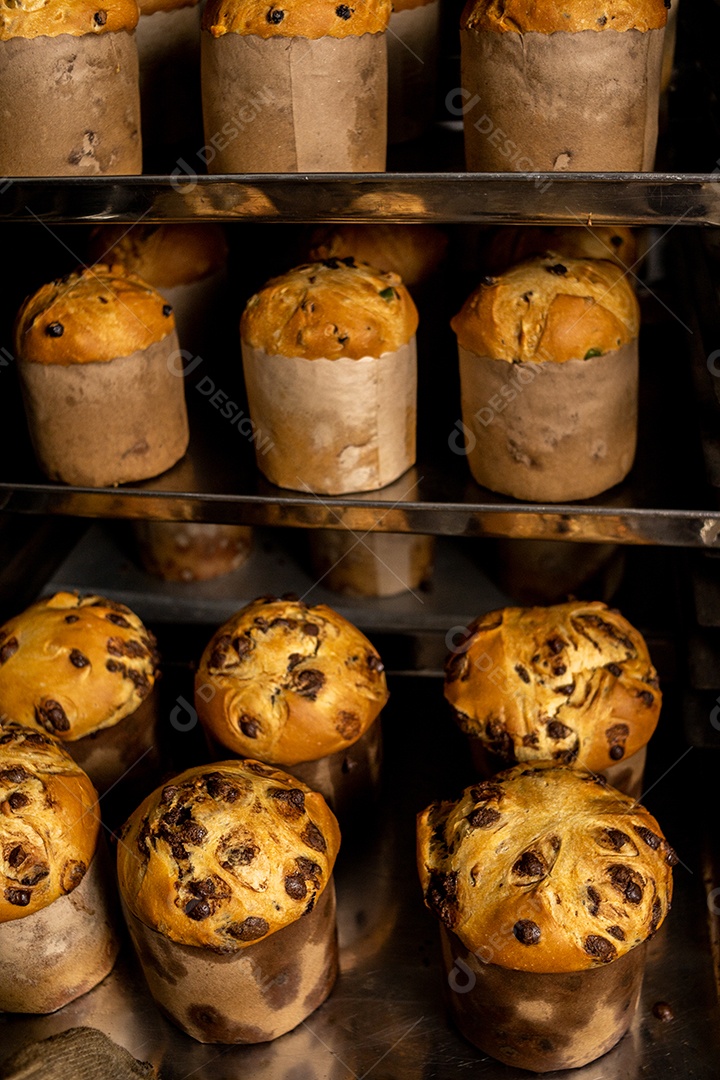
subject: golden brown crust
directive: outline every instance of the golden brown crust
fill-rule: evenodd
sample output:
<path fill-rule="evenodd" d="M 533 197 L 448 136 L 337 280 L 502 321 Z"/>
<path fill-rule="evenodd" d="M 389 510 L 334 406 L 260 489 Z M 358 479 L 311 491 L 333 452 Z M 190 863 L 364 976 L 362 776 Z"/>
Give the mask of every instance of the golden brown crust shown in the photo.
<path fill-rule="evenodd" d="M 621 957 L 656 933 L 670 908 L 672 895 L 672 867 L 678 861 L 655 820 L 645 809 L 588 772 L 545 763 L 531 767 L 520 766 L 466 789 L 458 803 L 434 803 L 418 816 L 418 868 L 427 905 L 467 947 L 500 967 L 547 973 L 580 971 Z"/>
<path fill-rule="evenodd" d="M 126 225 L 114 225 L 98 226 L 91 234 L 89 251 L 92 262 L 120 264 L 128 274 L 135 275 L 155 289 L 170 288 L 199 281 L 222 269 L 226 264 L 228 252 L 224 231 L 219 224 L 201 224 L 137 225 L 129 229 Z"/>
<path fill-rule="evenodd" d="M 584 260 L 596 259 L 613 261 L 624 268 L 632 269 L 638 262 L 638 246 L 635 231 L 627 226 L 502 226 L 489 230 L 481 246 L 480 262 L 486 273 L 492 275 L 501 274 L 519 262 L 553 252 L 565 257 Z"/>
<path fill-rule="evenodd" d="M 200 719 L 213 738 L 235 753 L 286 766 L 316 760 L 346 748 L 358 740 L 376 719 L 388 698 L 382 662 L 370 642 L 353 625 L 325 605 L 309 607 L 300 601 L 258 599 L 243 609 L 218 630 L 203 654 L 195 680 L 195 704 Z"/>
<path fill-rule="evenodd" d="M 415 304 L 397 274 L 379 271 L 349 258 L 302 265 L 269 281 L 260 292 L 249 299 L 241 320 L 241 336 L 248 344 L 269 354 L 310 359 L 325 359 L 376 357 L 396 350 L 409 341 L 417 329 L 418 316 Z"/>
<path fill-rule="evenodd" d="M 523 262 L 496 278 L 485 278 L 451 322 L 461 346 L 479 356 L 515 362 L 562 362 L 607 354 L 634 340 L 639 333 L 640 315 L 638 301 L 621 268 L 606 260 L 580 260 L 552 254 Z"/>
<path fill-rule="evenodd" d="M 309 257 L 314 261 L 353 257 L 357 262 L 367 264 L 399 275 L 404 284 L 410 288 L 427 279 L 443 260 L 448 244 L 447 236 L 438 227 L 425 225 L 345 224 L 318 229 L 313 235 Z"/>
<path fill-rule="evenodd" d="M 161 11 L 166 12 L 170 12 L 178 9 L 197 6 L 202 0 L 138 0 L 139 11 L 141 16 L 149 15 Z"/>
<path fill-rule="evenodd" d="M 386 31 L 392 10 L 392 0 L 366 0 L 362 3 L 342 3 L 337 0 L 284 0 L 208 0 L 203 17 L 203 28 L 217 38 L 227 33 L 254 35 L 264 38 L 279 37 L 299 37 L 314 39 L 328 36 L 342 38 Z"/>
<path fill-rule="evenodd" d="M 63 741 L 73 741 L 93 732 L 112 726 L 136 710 L 151 691 L 157 676 L 157 653 L 154 638 L 130 609 L 119 603 L 92 595 L 83 597 L 70 593 L 58 593 L 35 604 L 0 627 L 0 713 L 36 729 L 44 729 Z"/>
<path fill-rule="evenodd" d="M 598 771 L 631 756 L 648 743 L 658 722 L 662 697 L 645 641 L 626 619 L 600 602 L 573 602 L 547 607 L 507 608 L 484 615 L 469 626 L 467 640 L 446 662 L 445 696 L 455 710 L 459 725 L 468 734 L 482 740 L 489 749 L 509 763 L 556 759 Z"/>
<path fill-rule="evenodd" d="M 178 943 L 233 953 L 285 927 L 310 911 L 330 880 L 340 842 L 338 823 L 322 796 L 287 774 L 257 762 L 235 760 L 189 769 L 147 797 L 123 828 L 118 849 L 118 883 L 126 906 L 146 925 Z"/>
<path fill-rule="evenodd" d="M 15 38 L 35 38 L 43 36 L 53 37 L 65 34 L 76 36 L 133 30 L 137 24 L 139 15 L 136 0 L 33 0 L 0 0 L 0 40 L 9 40 Z"/>
<path fill-rule="evenodd" d="M 95 853 L 100 825 L 96 792 L 90 780 L 57 741 L 38 731 L 3 718 L 0 722 L 0 923 L 22 918 L 47 906 L 80 885 Z"/>
<path fill-rule="evenodd" d="M 668 13 L 664 0 L 566 0 L 562 4 L 556 0 L 468 0 L 461 17 L 461 28 L 494 32 L 542 33 L 614 30 L 622 32 L 635 29 L 644 32 L 665 27 Z"/>
<path fill-rule="evenodd" d="M 18 357 L 27 362 L 67 365 L 78 363 L 105 362 L 127 356 L 165 338 L 176 327 L 171 307 L 158 292 L 134 275 L 124 273 L 123 268 L 98 265 L 45 285 L 25 301 L 17 316 L 14 333 Z"/>

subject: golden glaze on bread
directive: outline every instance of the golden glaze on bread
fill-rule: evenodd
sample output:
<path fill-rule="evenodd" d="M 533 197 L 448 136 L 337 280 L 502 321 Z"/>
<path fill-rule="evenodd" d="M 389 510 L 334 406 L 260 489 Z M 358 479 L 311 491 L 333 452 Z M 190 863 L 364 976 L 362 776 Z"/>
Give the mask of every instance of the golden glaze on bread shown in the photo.
<path fill-rule="evenodd" d="M 226 264 L 228 251 L 223 229 L 218 224 L 201 224 L 137 225 L 130 229 L 125 225 L 100 226 L 93 230 L 90 243 L 90 259 L 122 266 L 127 273 L 135 275 L 156 289 L 169 288 L 198 281 L 223 268 Z"/>
<path fill-rule="evenodd" d="M 481 245 L 480 264 L 487 274 L 502 273 L 521 261 L 553 252 L 568 258 L 581 259 L 597 259 L 613 261 L 625 269 L 636 266 L 638 259 L 636 234 L 630 227 L 599 226 L 502 226 L 489 230 Z"/>
<path fill-rule="evenodd" d="M 44 36 L 99 34 L 124 30 L 131 31 L 137 24 L 139 15 L 136 0 L 61 0 L 0 0 L 0 40 L 9 40 L 15 38 L 34 38 Z"/>
<path fill-rule="evenodd" d="M 313 236 L 309 258 L 317 261 L 353 257 L 356 261 L 398 274 L 405 285 L 411 288 L 427 278 L 438 266 L 444 257 L 448 242 L 446 234 L 436 227 L 426 225 L 343 224 L 317 229 Z"/>
<path fill-rule="evenodd" d="M 457 721 L 465 733 L 478 738 L 508 763 L 554 759 L 596 770 L 607 768 L 645 746 L 657 726 L 662 698 L 656 674 L 645 641 L 626 619 L 600 602 L 577 601 L 548 607 L 508 608 L 486 614 L 470 625 L 466 642 L 446 660 L 445 696 L 456 711 Z"/>
<path fill-rule="evenodd" d="M 370 642 L 354 626 L 326 605 L 309 607 L 300 601 L 258 599 L 243 609 L 219 629 L 203 653 L 195 681 L 195 705 L 201 721 L 213 738 L 235 753 L 287 766 L 314 760 L 347 748 L 360 738 L 378 716 L 388 697 L 382 662 Z"/>
<path fill-rule="evenodd" d="M 58 742 L 47 735 L 9 720 L 0 721 L 0 922 L 23 918 L 47 906 L 80 885 L 94 855 L 100 826 L 96 792 L 90 780 Z"/>
<path fill-rule="evenodd" d="M 202 1 L 200 0 L 138 0 L 139 11 L 141 16 L 153 14 L 159 11 L 168 12 L 182 8 L 196 6 Z"/>
<path fill-rule="evenodd" d="M 548 34 L 560 31 L 571 32 L 613 30 L 622 32 L 634 29 L 643 32 L 664 27 L 667 22 L 667 8 L 664 0 L 565 0 L 561 3 L 557 0 L 468 0 L 461 18 L 461 27 L 480 31 L 525 33 L 534 32 Z"/>
<path fill-rule="evenodd" d="M 466 789 L 459 801 L 433 804 L 418 816 L 418 868 L 427 906 L 472 951 L 500 967 L 546 973 L 579 971 L 615 960 L 654 935 L 670 908 L 672 893 L 672 867 L 678 861 L 654 818 L 642 807 L 589 772 L 546 764 L 530 767 L 520 766 Z"/>
<path fill-rule="evenodd" d="M 606 260 L 577 260 L 553 254 L 523 262 L 496 278 L 485 278 L 450 322 L 461 346 L 477 355 L 512 362 L 563 362 L 612 352 L 635 339 L 639 333 L 640 315 L 638 302 L 621 268 Z"/>
<path fill-rule="evenodd" d="M 81 598 L 71 593 L 58 593 L 35 604 L 0 627 L 0 714 L 33 727 L 44 729 L 63 741 L 73 741 L 92 732 L 112 726 L 133 712 L 150 693 L 156 679 L 158 658 L 155 640 L 136 615 L 124 605 L 92 595 Z"/>
<path fill-rule="evenodd" d="M 118 879 L 123 899 L 134 915 L 151 928 L 179 943 L 232 953 L 268 936 L 308 913 L 329 882 L 340 843 L 338 823 L 322 796 L 287 774 L 257 762 L 235 760 L 188 769 L 146 798 L 124 826 L 118 846 Z"/>
<path fill-rule="evenodd" d="M 281 37 L 300 37 L 315 39 L 328 36 L 342 38 L 386 31 L 392 10 L 391 0 L 365 0 L 361 3 L 350 2 L 346 4 L 336 0 L 278 0 L 272 3 L 267 0 L 208 0 L 203 17 L 203 28 L 216 37 L 229 33 L 256 35 L 262 38 Z"/>
<path fill-rule="evenodd" d="M 23 361 L 67 365 L 75 363 L 104 362 L 127 356 L 165 338 L 176 327 L 172 309 L 158 292 L 134 275 L 125 273 L 122 268 L 98 265 L 47 284 L 26 300 L 18 313 L 14 330 L 17 353 Z"/>
<path fill-rule="evenodd" d="M 241 336 L 250 345 L 272 355 L 312 359 L 325 359 L 376 357 L 396 350 L 409 341 L 417 329 L 418 315 L 413 301 L 397 274 L 378 270 L 349 258 L 341 260 L 334 259 L 300 266 L 279 277 L 272 279 L 248 301 L 241 322 Z"/>

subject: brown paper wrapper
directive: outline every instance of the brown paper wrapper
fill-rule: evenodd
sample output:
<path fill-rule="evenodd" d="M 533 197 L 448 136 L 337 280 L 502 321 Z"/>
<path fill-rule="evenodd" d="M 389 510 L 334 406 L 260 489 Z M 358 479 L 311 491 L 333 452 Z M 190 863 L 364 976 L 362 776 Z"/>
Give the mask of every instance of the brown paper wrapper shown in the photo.
<path fill-rule="evenodd" d="M 228 955 L 193 946 L 180 945 L 146 926 L 123 905 L 123 911 L 151 993 L 162 1012 L 188 1035 L 203 1043 L 256 1043 L 272 1040 L 296 1027 L 328 997 L 338 973 L 334 882 L 330 880 L 311 912 L 266 938 Z"/>
<path fill-rule="evenodd" d="M 116 797 L 121 794 L 123 785 L 114 786 L 124 777 L 129 814 L 145 794 L 152 790 L 161 768 L 161 759 L 158 744 L 159 690 L 157 683 L 150 694 L 134 712 L 114 725 L 76 740 L 63 743 L 64 747 L 87 774 L 101 796 L 112 787 Z"/>
<path fill-rule="evenodd" d="M 440 7 L 438 0 L 418 7 L 392 12 L 387 33 L 388 67 L 388 142 L 395 143 L 410 140 L 419 136 L 432 124 L 434 115 Z"/>
<path fill-rule="evenodd" d="M 637 800 L 642 794 L 647 751 L 646 745 L 629 757 L 601 770 L 595 770 L 607 780 L 610 785 L 625 794 Z M 488 750 L 482 740 L 473 736 L 468 736 L 472 761 L 475 768 L 480 776 L 488 779 L 509 767 L 509 763 L 497 755 Z M 582 760 L 578 759 L 578 766 L 587 767 Z"/>
<path fill-rule="evenodd" d="M 660 85 L 664 29 L 647 31 L 595 31 L 543 33 L 499 33 L 461 30 L 461 81 L 466 92 L 464 122 L 466 159 L 470 172 L 645 171 L 653 168 L 657 140 Z"/>
<path fill-rule="evenodd" d="M 611 353 L 586 360 L 573 360 L 563 363 L 515 364 L 479 356 L 459 346 L 463 422 L 471 434 L 468 444 L 468 463 L 475 481 L 491 490 L 530 502 L 560 502 L 593 497 L 623 480 L 632 466 L 636 449 L 638 378 L 637 340 Z"/>
<path fill-rule="evenodd" d="M 363 534 L 346 529 L 332 530 L 314 530 L 308 535 L 313 569 L 324 586 L 343 595 L 374 597 L 393 596 L 409 590 L 413 591 L 424 586 L 432 575 L 435 547 L 434 537 L 425 535 L 378 533 Z"/>
<path fill-rule="evenodd" d="M 539 1073 L 579 1067 L 597 1059 L 614 1047 L 629 1028 L 638 1005 L 646 959 L 646 943 L 641 944 L 619 959 L 608 964 L 578 972 L 546 974 L 511 970 L 491 963 L 491 946 L 487 946 L 488 962 L 469 951 L 453 933 L 441 926 L 442 953 L 447 976 L 445 995 L 452 1016 L 463 1035 L 478 1048 L 505 1064 Z"/>
<path fill-rule="evenodd" d="M 251 550 L 252 532 L 251 527 L 183 522 L 164 522 L 145 521 L 132 523 L 142 564 L 148 572 L 165 580 L 186 582 L 210 580 L 236 570 L 247 561 Z"/>
<path fill-rule="evenodd" d="M 106 854 L 101 843 L 79 887 L 28 917 L 0 924 L 0 1011 L 51 1014 L 95 987 L 113 968 L 119 949 L 107 887 L 109 879 Z"/>
<path fill-rule="evenodd" d="M 213 173 L 376 172 L 385 170 L 387 115 L 387 59 L 385 34 L 369 34 L 341 39 L 270 38 L 230 33 L 214 40 L 208 31 L 202 32 L 202 88 L 207 167 Z"/>
<path fill-rule="evenodd" d="M 270 355 L 242 341 L 243 366 L 251 417 L 257 430 L 256 453 L 258 467 L 271 482 L 281 487 L 324 494 L 342 494 L 380 489 L 402 475 L 415 461 L 417 370 L 415 336 L 407 344 L 378 358 L 315 360 Z"/>
<path fill-rule="evenodd" d="M 155 155 L 159 147 L 176 149 L 189 140 L 194 150 L 202 142 L 202 121 L 200 105 L 200 49 L 202 2 L 194 5 L 140 16 L 136 32 L 139 67 L 143 141 L 147 154 Z"/>
<path fill-rule="evenodd" d="M 142 164 L 137 52 L 134 33 L 121 31 L 94 35 L 21 38 L 0 42 L 0 99 L 3 103 L 0 130 L 0 176 L 76 176 L 141 174 Z"/>
<path fill-rule="evenodd" d="M 79 486 L 99 487 L 154 477 L 174 465 L 185 453 L 189 437 L 183 378 L 177 375 L 178 338 L 174 331 L 160 341 L 130 355 L 109 361 L 61 365 L 21 361 L 19 370 L 31 438 L 40 467 L 52 479 Z"/>

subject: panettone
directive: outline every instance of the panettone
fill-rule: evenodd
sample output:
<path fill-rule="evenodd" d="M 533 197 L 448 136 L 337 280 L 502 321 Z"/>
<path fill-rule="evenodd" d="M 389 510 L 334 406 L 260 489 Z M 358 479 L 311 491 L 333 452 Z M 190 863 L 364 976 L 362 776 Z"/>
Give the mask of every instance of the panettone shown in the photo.
<path fill-rule="evenodd" d="M 486 277 L 451 322 L 461 347 L 479 356 L 511 362 L 529 362 L 582 360 L 613 352 L 637 338 L 640 321 L 638 301 L 621 268 L 607 260 L 580 260 L 554 255 L 524 261 L 496 278 Z"/>
<path fill-rule="evenodd" d="M 406 286 L 412 287 L 426 280 L 444 259 L 448 242 L 446 234 L 437 227 L 428 225 L 358 224 L 340 224 L 319 229 L 313 234 L 309 257 L 315 261 L 353 257 L 358 262 L 398 274 Z M 399 9 L 396 2 L 394 10 Z"/>
<path fill-rule="evenodd" d="M 62 740 L 71 742 L 91 733 L 114 725 L 137 709 L 152 690 L 157 674 L 158 657 L 155 640 L 138 617 L 125 605 L 93 595 L 82 597 L 69 593 L 58 593 L 33 605 L 0 627 L 0 714 L 33 727 L 43 729 Z"/>
<path fill-rule="evenodd" d="M 100 826 L 96 792 L 90 780 L 58 742 L 41 732 L 11 721 L 2 721 L 0 725 L 0 924 L 29 916 L 71 892 L 81 883 L 95 854 Z"/>
<path fill-rule="evenodd" d="M 285 37 L 300 37 L 311 39 L 326 37 L 343 38 L 386 31 L 392 9 L 391 0 L 370 0 L 358 5 L 339 3 L 335 0 L 315 0 L 311 5 L 304 0 L 284 0 L 269 4 L 261 0 L 208 0 L 203 19 L 203 28 L 217 38 L 229 33 L 258 36 L 262 38 Z"/>
<path fill-rule="evenodd" d="M 602 603 L 576 601 L 551 607 L 507 608 L 483 615 L 468 627 L 468 637 L 446 661 L 445 694 L 462 729 L 509 763 L 552 759 L 599 771 L 629 757 L 647 744 L 658 722 L 662 696 L 645 641 L 624 617 Z"/>
<path fill-rule="evenodd" d="M 118 874 L 120 890 L 127 908 L 145 925 L 180 944 L 232 953 L 268 937 L 310 912 L 328 884 L 341 840 L 336 820 L 322 797 L 291 777 L 258 762 L 237 760 L 189 769 L 149 796 L 125 824 L 118 847 Z"/>
<path fill-rule="evenodd" d="M 376 357 L 398 349 L 412 338 L 418 326 L 418 314 L 412 299 L 397 274 L 377 270 L 348 257 L 300 266 L 270 281 L 248 301 L 241 322 L 241 337 L 250 345 L 272 355 L 310 359 L 325 359 Z"/>
<path fill-rule="evenodd" d="M 1 0 L 0 5 L 0 40 L 5 41 L 17 38 L 55 37 L 62 35 L 79 36 L 89 34 L 96 35 L 119 31 L 132 31 L 137 25 L 139 15 L 136 0 L 103 0 L 101 8 L 95 0 L 52 0 Z"/>
<path fill-rule="evenodd" d="M 561 31 L 575 33 L 589 30 L 598 32 L 608 30 L 619 32 L 634 30 L 645 32 L 666 27 L 669 0 L 566 0 L 561 5 L 555 0 L 468 0 L 461 18 L 461 27 L 481 31 L 550 34 Z"/>
<path fill-rule="evenodd" d="M 656 933 L 670 908 L 672 893 L 672 867 L 678 860 L 654 818 L 644 808 L 587 772 L 546 763 L 530 767 L 520 766 L 466 789 L 459 801 L 433 804 L 418 816 L 418 868 L 427 905 L 471 952 L 481 953 L 492 941 L 492 963 L 503 968 L 542 973 L 577 972 L 619 959 Z"/>
<path fill-rule="evenodd" d="M 134 275 L 158 289 L 167 289 L 199 281 L 222 269 L 227 261 L 228 250 L 224 232 L 221 226 L 211 223 L 192 223 L 188 224 L 153 225 L 141 224 L 128 229 L 126 225 L 98 226 L 92 233 L 90 243 L 90 258 L 102 262 L 122 265 L 127 274 Z"/>
<path fill-rule="evenodd" d="M 195 700 L 199 718 L 212 738 L 235 753 L 288 767 L 321 758 L 347 748 L 359 740 L 376 720 L 388 697 L 383 665 L 374 647 L 353 625 L 324 604 L 310 607 L 297 600 L 258 599 L 243 609 L 218 630 L 204 652 L 196 677 Z"/>

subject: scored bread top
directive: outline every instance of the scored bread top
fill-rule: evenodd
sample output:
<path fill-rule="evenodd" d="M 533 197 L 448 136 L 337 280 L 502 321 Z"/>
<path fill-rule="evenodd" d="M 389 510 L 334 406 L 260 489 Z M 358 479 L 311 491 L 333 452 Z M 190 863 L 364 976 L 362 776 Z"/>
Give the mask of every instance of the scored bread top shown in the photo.
<path fill-rule="evenodd" d="M 448 241 L 445 232 L 431 225 L 341 224 L 317 229 L 311 240 L 310 260 L 317 261 L 352 257 L 358 262 L 398 274 L 405 285 L 411 288 L 428 278 L 445 257 Z"/>
<path fill-rule="evenodd" d="M 451 322 L 460 346 L 479 356 L 511 362 L 562 362 L 587 359 L 614 351 L 636 339 L 639 333 L 640 313 L 638 302 L 623 270 L 616 264 L 606 260 L 575 259 L 554 254 L 523 261 L 497 277 L 485 277 Z"/>
<path fill-rule="evenodd" d="M 326 605 L 307 606 L 302 601 L 259 599 L 242 609 L 217 631 L 202 655 L 195 682 L 195 705 L 199 718 L 214 739 L 235 753 L 286 766 L 318 759 L 344 749 L 356 742 L 377 718 L 388 697 L 383 665 L 371 642 L 354 626 Z"/>
<path fill-rule="evenodd" d="M 37 0 L 0 0 L 0 40 L 19 38 L 55 37 L 62 35 L 80 36 L 88 34 L 100 34 L 124 30 L 131 31 L 137 25 L 139 14 L 136 0 Z"/>
<path fill-rule="evenodd" d="M 131 912 L 150 928 L 183 945 L 203 947 L 220 952 L 234 952 L 268 936 L 310 912 L 330 880 L 340 842 L 339 825 L 322 796 L 287 774 L 254 761 L 233 760 L 189 769 L 149 795 L 124 825 L 118 846 L 118 876 L 121 895 Z"/>
<path fill-rule="evenodd" d="M 268 354 L 309 359 L 327 359 L 377 357 L 396 350 L 410 341 L 418 326 L 418 314 L 413 300 L 397 274 L 378 270 L 347 257 L 302 265 L 270 281 L 248 301 L 241 322 L 241 335 L 244 341 Z"/>
<path fill-rule="evenodd" d="M 135 614 L 124 605 L 93 595 L 82 597 L 72 593 L 58 593 L 35 604 L 0 627 L 0 713 L 34 728 L 44 729 L 63 741 L 73 741 L 91 733 L 114 725 L 136 710 L 151 691 L 157 676 L 158 655 L 154 638 Z"/>
<path fill-rule="evenodd" d="M 426 904 L 463 943 L 486 962 L 510 969 L 546 973 L 582 971 L 616 960 L 655 934 L 670 908 L 672 896 L 672 867 L 678 860 L 654 818 L 645 809 L 589 772 L 545 763 L 529 767 L 521 765 L 468 788 L 457 802 L 435 802 L 417 817 L 417 863 Z"/>
<path fill-rule="evenodd" d="M 334 0 L 273 0 L 208 0 L 203 17 L 203 29 L 209 31 L 213 37 L 220 37 L 228 33 L 258 36 L 262 38 L 283 37 L 300 37 L 310 39 L 326 37 L 344 38 L 386 31 L 392 10 L 392 0 L 365 0 L 361 3 L 345 2 Z"/>
<path fill-rule="evenodd" d="M 64 365 L 94 362 L 108 362 L 116 358 L 128 356 L 163 339 L 176 328 L 172 308 L 156 290 L 134 275 L 124 271 L 121 266 L 96 265 L 45 285 L 25 301 L 17 316 L 14 333 L 17 352 L 22 361 Z"/>
<path fill-rule="evenodd" d="M 192 224 L 137 225 L 130 229 L 125 225 L 100 226 L 93 230 L 90 241 L 90 259 L 122 266 L 127 273 L 135 275 L 154 288 L 160 289 L 195 283 L 222 269 L 227 262 L 228 248 L 222 226 L 211 223 L 190 223 Z"/>
<path fill-rule="evenodd" d="M 635 753 L 647 744 L 657 725 L 662 701 L 656 673 L 643 637 L 620 613 L 599 602 L 575 601 L 549 607 L 507 608 L 483 615 L 468 627 L 468 637 L 446 661 L 445 696 L 454 709 L 458 724 L 467 734 L 477 738 L 510 764 L 519 761 L 554 760 L 602 770 Z"/>
<path fill-rule="evenodd" d="M 22 918 L 48 906 L 80 885 L 95 853 L 100 826 L 96 792 L 90 780 L 58 742 L 41 732 L 4 718 L 0 722 L 0 923 Z"/>
<path fill-rule="evenodd" d="M 468 0 L 461 17 L 461 28 L 495 32 L 541 33 L 594 31 L 613 30 L 623 32 L 634 29 L 643 32 L 666 27 L 669 0 L 579 0 L 506 0 Z"/>

